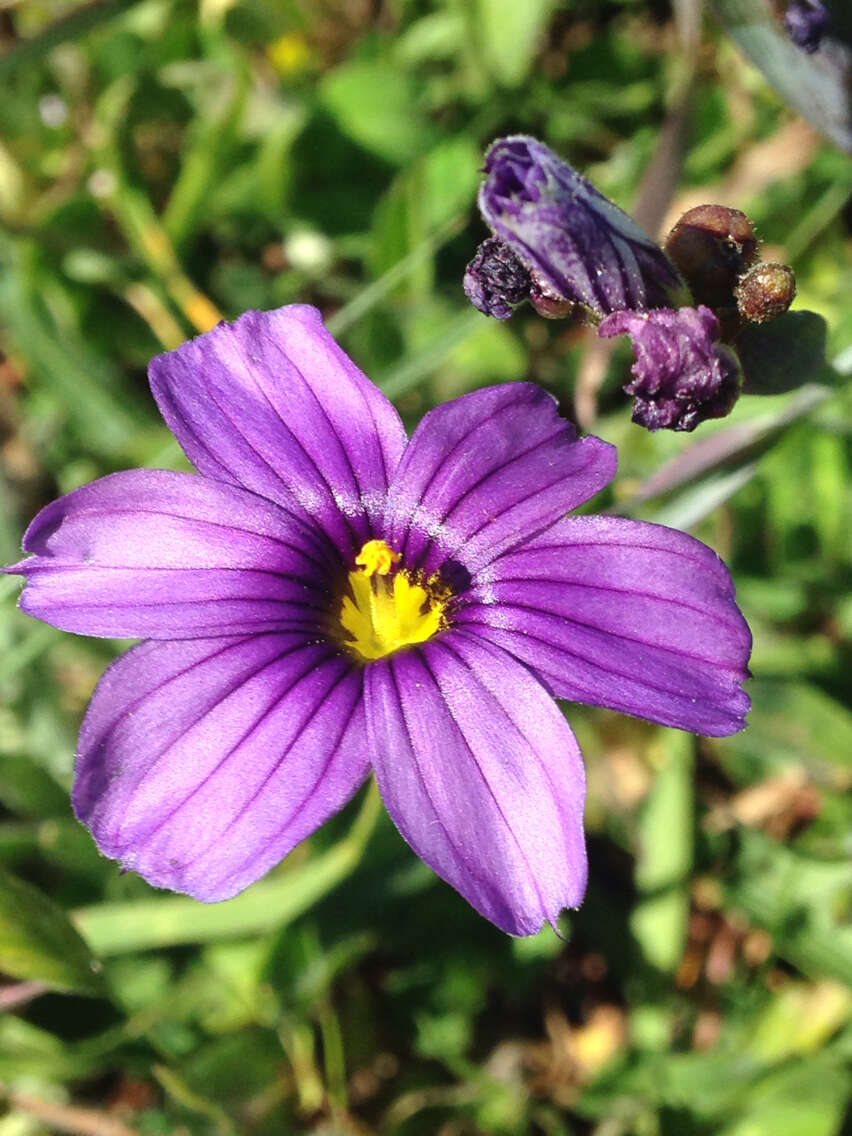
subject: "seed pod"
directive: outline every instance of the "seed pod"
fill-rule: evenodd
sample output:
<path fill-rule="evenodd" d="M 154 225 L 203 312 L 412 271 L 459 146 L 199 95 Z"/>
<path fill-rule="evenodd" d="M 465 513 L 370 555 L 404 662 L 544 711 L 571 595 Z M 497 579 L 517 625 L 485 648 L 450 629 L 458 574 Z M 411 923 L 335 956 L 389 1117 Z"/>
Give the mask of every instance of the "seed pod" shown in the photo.
<path fill-rule="evenodd" d="M 667 238 L 665 249 L 685 279 L 696 302 L 717 310 L 737 307 L 734 292 L 738 280 L 754 261 L 758 251 L 758 242 L 751 222 L 745 214 L 738 210 L 718 205 L 701 205 L 686 212 L 676 224 Z"/>
<path fill-rule="evenodd" d="M 742 318 L 751 323 L 762 323 L 775 319 L 789 308 L 796 294 L 796 282 L 794 272 L 789 266 L 777 263 L 758 263 L 743 275 L 736 286 L 735 292 L 738 310 Z"/>
<path fill-rule="evenodd" d="M 567 318 L 578 314 L 582 315 L 585 310 L 582 306 L 558 294 L 534 272 L 531 275 L 529 299 L 537 314 L 544 318 L 554 320 Z"/>

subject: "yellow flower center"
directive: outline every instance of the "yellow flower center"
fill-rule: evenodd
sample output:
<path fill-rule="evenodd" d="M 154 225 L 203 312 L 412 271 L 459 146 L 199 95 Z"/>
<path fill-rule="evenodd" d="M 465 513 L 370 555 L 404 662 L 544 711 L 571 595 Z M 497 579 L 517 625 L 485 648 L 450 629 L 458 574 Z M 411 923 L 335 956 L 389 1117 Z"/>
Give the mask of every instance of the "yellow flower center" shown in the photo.
<path fill-rule="evenodd" d="M 401 557 L 382 540 L 371 540 L 364 545 L 355 560 L 356 568 L 347 575 L 350 594 L 344 595 L 339 617 L 347 647 L 364 661 L 379 659 L 407 646 L 427 641 L 446 625 L 446 609 L 451 597 L 451 591 L 434 577 L 428 581 L 397 566 Z"/>

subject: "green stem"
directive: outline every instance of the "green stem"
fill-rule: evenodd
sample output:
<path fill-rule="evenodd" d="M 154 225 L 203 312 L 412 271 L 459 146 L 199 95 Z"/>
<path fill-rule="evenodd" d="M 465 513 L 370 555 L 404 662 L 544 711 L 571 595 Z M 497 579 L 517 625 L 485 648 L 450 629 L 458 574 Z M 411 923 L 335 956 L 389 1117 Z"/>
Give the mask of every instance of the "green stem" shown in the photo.
<path fill-rule="evenodd" d="M 49 51 L 61 44 L 81 37 L 98 24 L 120 13 L 135 4 L 139 0 L 89 0 L 91 1 L 56 21 L 39 34 L 17 44 L 0 59 L 0 79 L 21 65 L 42 59 Z"/>

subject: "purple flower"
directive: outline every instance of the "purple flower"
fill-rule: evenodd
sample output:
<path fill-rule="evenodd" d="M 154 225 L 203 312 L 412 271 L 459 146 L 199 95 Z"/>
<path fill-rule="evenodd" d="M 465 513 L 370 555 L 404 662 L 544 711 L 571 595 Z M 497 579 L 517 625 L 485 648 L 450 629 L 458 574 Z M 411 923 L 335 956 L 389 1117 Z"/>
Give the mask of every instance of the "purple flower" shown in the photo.
<path fill-rule="evenodd" d="M 480 211 L 496 237 L 505 242 L 549 294 L 582 304 L 600 317 L 621 309 L 641 309 L 671 305 L 686 298 L 685 287 L 677 271 L 654 240 L 628 216 L 546 146 L 532 137 L 517 135 L 495 141 L 485 156 L 485 179 L 479 194 Z"/>
<path fill-rule="evenodd" d="M 741 687 L 751 640 L 726 569 L 712 551 L 689 536 L 650 524 L 608 517 L 564 516 L 605 486 L 615 472 L 615 449 L 594 437 L 578 440 L 549 395 L 527 383 L 478 390 L 427 413 L 409 442 L 395 408 L 336 345 L 313 308 L 295 306 L 268 313 L 252 312 L 152 361 L 150 381 L 162 413 L 200 474 L 141 470 L 110 475 L 47 506 L 32 523 L 23 542 L 31 557 L 5 570 L 27 576 L 21 608 L 70 632 L 145 639 L 108 669 L 92 699 L 81 734 L 73 805 L 104 852 L 158 885 L 211 901 L 226 899 L 256 880 L 349 800 L 373 768 L 390 815 L 412 848 L 486 917 L 511 934 L 530 934 L 583 898 L 587 873 L 582 824 L 584 777 L 579 746 L 552 696 L 604 705 L 698 733 L 722 735 L 741 729 L 749 702 Z"/>
<path fill-rule="evenodd" d="M 830 14 L 821 0 L 790 0 L 784 18 L 784 25 L 792 41 L 809 54 L 816 52 L 828 30 L 831 22 Z"/>
<path fill-rule="evenodd" d="M 599 335 L 608 338 L 627 333 L 631 336 L 636 357 L 632 370 L 635 379 L 624 387 L 625 392 L 634 396 L 633 421 L 651 430 L 664 428 L 691 432 L 702 420 L 727 416 L 739 396 L 742 380 L 740 364 L 734 352 L 719 343 L 719 321 L 708 307 L 661 309 L 645 312 L 616 312 L 599 325 Z"/>

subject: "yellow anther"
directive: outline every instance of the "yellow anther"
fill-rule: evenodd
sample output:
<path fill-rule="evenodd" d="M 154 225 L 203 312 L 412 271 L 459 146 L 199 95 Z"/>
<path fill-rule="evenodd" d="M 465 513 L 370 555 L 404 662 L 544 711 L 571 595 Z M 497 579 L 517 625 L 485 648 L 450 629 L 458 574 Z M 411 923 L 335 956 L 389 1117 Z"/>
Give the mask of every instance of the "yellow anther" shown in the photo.
<path fill-rule="evenodd" d="M 392 567 L 400 561 L 400 554 L 391 549 L 385 541 L 378 539 L 374 539 L 365 543 L 355 560 L 356 565 L 362 567 L 364 576 L 371 577 L 375 574 L 385 576 L 391 571 Z"/>
<path fill-rule="evenodd" d="M 365 544 L 355 561 L 358 567 L 347 575 L 348 593 L 342 599 L 339 615 L 341 638 L 349 650 L 364 662 L 382 658 L 402 648 L 426 641 L 446 626 L 446 609 L 452 597 L 450 590 L 434 578 L 428 581 L 403 569 L 395 569 L 401 558 L 384 541 L 372 540 Z"/>

